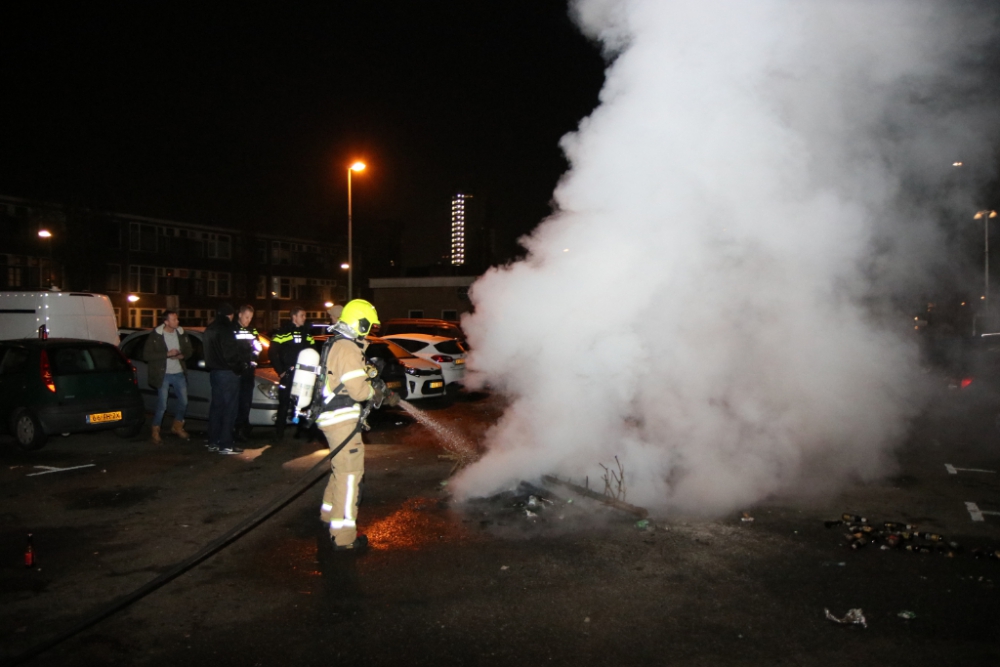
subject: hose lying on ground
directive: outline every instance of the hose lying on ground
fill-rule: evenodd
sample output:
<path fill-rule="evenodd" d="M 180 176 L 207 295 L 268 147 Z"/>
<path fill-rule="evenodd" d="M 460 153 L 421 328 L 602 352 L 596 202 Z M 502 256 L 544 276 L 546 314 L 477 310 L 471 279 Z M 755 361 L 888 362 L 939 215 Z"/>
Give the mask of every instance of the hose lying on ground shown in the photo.
<path fill-rule="evenodd" d="M 328 473 L 327 462 L 342 449 L 358 430 L 357 427 L 347 438 L 301 477 L 293 487 L 246 518 L 239 524 L 211 542 L 196 553 L 175 565 L 146 584 L 93 613 L 66 631 L 29 649 L 23 653 L 3 663 L 3 667 L 12 667 L 23 663 L 50 649 L 123 609 L 161 587 L 235 541 L 294 500 Z"/>

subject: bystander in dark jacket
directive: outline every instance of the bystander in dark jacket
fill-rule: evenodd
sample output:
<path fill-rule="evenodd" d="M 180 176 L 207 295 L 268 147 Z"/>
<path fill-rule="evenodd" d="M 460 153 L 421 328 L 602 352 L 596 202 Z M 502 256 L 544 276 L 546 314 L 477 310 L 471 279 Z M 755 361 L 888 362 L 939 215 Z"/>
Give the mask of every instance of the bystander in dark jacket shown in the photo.
<path fill-rule="evenodd" d="M 204 334 L 205 362 L 210 374 L 211 392 L 211 400 L 209 408 L 209 451 L 218 452 L 222 454 L 235 454 L 244 451 L 234 445 L 233 432 L 237 415 L 241 375 L 246 366 L 236 341 L 235 330 L 232 320 L 235 312 L 231 304 L 223 303 L 218 308 L 216 317 L 206 329 Z"/>

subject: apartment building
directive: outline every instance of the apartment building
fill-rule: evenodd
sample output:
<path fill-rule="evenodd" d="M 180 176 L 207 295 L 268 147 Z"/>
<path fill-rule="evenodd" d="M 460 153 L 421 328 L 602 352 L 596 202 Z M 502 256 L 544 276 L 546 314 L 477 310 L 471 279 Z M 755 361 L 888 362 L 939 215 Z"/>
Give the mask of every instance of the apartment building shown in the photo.
<path fill-rule="evenodd" d="M 306 309 L 310 319 L 324 321 L 327 303 L 343 303 L 346 293 L 344 271 L 339 267 L 347 256 L 343 246 L 311 240 L 125 214 L 76 209 L 0 196 L 0 223 L 5 231 L 0 237 L 0 288 L 58 288 L 106 293 L 111 299 L 121 327 L 151 327 L 165 309 L 177 310 L 183 323 L 189 326 L 208 325 L 219 302 L 250 303 L 257 311 L 255 321 L 260 330 L 273 330 L 289 319 L 288 311 L 293 303 Z M 39 237 L 39 231 L 49 232 L 47 237 Z"/>

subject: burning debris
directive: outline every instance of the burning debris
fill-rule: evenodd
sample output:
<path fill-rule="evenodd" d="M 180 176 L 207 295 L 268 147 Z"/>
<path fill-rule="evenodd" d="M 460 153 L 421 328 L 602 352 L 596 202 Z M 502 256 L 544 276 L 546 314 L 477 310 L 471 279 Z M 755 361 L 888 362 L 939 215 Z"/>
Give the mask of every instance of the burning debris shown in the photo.
<path fill-rule="evenodd" d="M 603 476 L 604 486 L 604 495 L 610 498 L 617 500 L 624 501 L 627 494 L 627 488 L 625 482 L 625 477 L 624 468 L 618 457 L 619 456 L 615 456 L 616 469 L 610 469 L 606 466 L 599 463 L 599 466 L 605 471 Z"/>
<path fill-rule="evenodd" d="M 585 497 L 593 499 L 612 507 L 632 514 L 642 519 L 648 517 L 648 510 L 629 504 L 618 498 L 607 493 L 603 495 L 586 488 L 558 478 L 551 475 L 544 475 L 542 478 L 544 482 L 551 484 L 564 486 Z M 607 477 L 604 478 L 607 486 Z"/>
<path fill-rule="evenodd" d="M 547 484 L 557 484 L 576 492 L 585 498 L 598 501 L 602 505 L 588 507 L 586 503 L 575 503 L 573 498 L 559 496 L 551 490 L 523 481 L 514 489 L 504 491 L 491 496 L 469 500 L 470 507 L 481 511 L 484 518 L 480 520 L 482 528 L 494 523 L 502 525 L 507 523 L 530 524 L 541 524 L 553 522 L 588 520 L 594 516 L 596 510 L 617 510 L 626 512 L 640 518 L 635 527 L 641 530 L 654 530 L 653 524 L 647 519 L 646 510 L 600 494 L 580 486 L 545 475 L 542 480 Z"/>
<path fill-rule="evenodd" d="M 483 509 L 483 514 L 493 516 L 498 523 L 504 523 L 504 519 L 526 518 L 531 521 L 548 521 L 554 518 L 561 519 L 565 516 L 562 512 L 557 514 L 552 510 L 563 509 L 570 503 L 546 490 L 522 481 L 516 489 L 504 491 L 489 497 L 475 499 L 470 501 L 471 506 Z M 492 522 L 487 520 L 482 522 L 484 526 Z"/>

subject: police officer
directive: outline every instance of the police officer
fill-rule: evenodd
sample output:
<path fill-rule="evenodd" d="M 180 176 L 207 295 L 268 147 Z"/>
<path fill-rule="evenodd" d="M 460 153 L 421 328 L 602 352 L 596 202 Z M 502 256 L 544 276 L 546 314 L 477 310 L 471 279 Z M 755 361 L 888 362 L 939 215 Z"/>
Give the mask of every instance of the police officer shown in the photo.
<path fill-rule="evenodd" d="M 247 368 L 241 376 L 237 415 L 233 439 L 237 442 L 246 442 L 250 432 L 249 418 L 255 381 L 255 373 L 258 357 L 262 349 L 257 330 L 252 324 L 255 310 L 250 304 L 240 306 L 237 316 L 237 325 L 235 331 L 235 336 L 239 347 L 242 360 L 247 364 Z"/>
<path fill-rule="evenodd" d="M 356 520 L 360 486 L 364 471 L 364 447 L 361 435 L 364 414 L 361 403 L 374 399 L 376 408 L 384 400 L 390 404 L 399 399 L 388 391 L 381 380 L 371 380 L 364 356 L 365 336 L 379 321 L 375 308 L 367 301 L 356 299 L 346 304 L 333 328 L 335 337 L 327 355 L 323 393 L 323 409 L 316 421 L 333 452 L 331 463 L 332 472 L 324 493 L 320 519 L 328 524 L 334 550 L 358 553 L 368 546 L 367 536 L 357 534 Z"/>
<path fill-rule="evenodd" d="M 295 307 L 290 310 L 291 322 L 273 336 L 269 350 L 271 362 L 280 379 L 278 406 L 277 410 L 275 438 L 280 441 L 283 437 L 288 415 L 293 376 L 298 355 L 303 349 L 314 345 L 314 340 L 309 333 L 306 321 L 306 312 L 300 307 Z"/>

